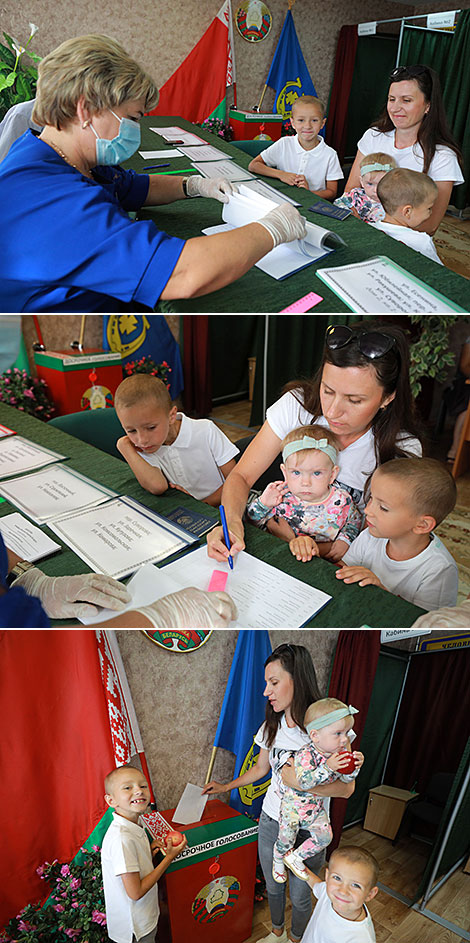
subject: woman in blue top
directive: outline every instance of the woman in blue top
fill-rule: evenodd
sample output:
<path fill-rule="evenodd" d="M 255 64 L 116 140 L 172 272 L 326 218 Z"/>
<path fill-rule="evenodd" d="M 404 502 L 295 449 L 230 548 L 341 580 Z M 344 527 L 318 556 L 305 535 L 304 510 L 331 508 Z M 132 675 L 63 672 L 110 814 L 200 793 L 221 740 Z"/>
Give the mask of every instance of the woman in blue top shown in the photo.
<path fill-rule="evenodd" d="M 128 211 L 199 195 L 227 201 L 231 186 L 227 181 L 196 177 L 139 175 L 116 166 L 133 155 L 140 145 L 139 119 L 157 103 L 158 91 L 153 81 L 118 43 L 104 36 L 90 35 L 69 39 L 41 61 L 33 120 L 44 128 L 38 138 L 30 130 L 14 143 L 0 167 L 0 311 L 78 312 L 153 310 L 158 300 L 193 297 L 219 289 L 244 274 L 253 264 L 276 245 L 305 235 L 305 221 L 289 203 L 276 208 L 259 221 L 229 232 L 183 240 L 162 234 L 152 221 L 130 221 Z"/>

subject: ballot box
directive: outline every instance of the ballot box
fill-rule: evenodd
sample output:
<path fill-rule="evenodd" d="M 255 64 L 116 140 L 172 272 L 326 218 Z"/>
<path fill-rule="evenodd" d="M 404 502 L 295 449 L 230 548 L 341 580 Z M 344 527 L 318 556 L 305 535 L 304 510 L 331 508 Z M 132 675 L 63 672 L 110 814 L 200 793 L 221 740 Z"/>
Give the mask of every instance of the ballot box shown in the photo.
<path fill-rule="evenodd" d="M 239 813 L 221 801 L 214 799 L 207 802 L 201 822 L 190 825 L 182 826 L 172 822 L 174 809 L 160 813 L 170 825 L 186 835 L 188 846 L 166 871 L 165 876 L 168 915 L 172 943 L 242 943 L 251 936 L 257 851 L 258 825 L 254 820 Z"/>
<path fill-rule="evenodd" d="M 47 384 L 59 415 L 72 413 L 88 409 L 105 408 L 114 406 L 114 392 L 123 378 L 121 356 L 119 352 L 106 352 L 89 348 L 82 351 L 69 349 L 65 351 L 35 351 L 34 356 L 38 377 L 44 380 Z"/>
<path fill-rule="evenodd" d="M 256 112 L 247 112 L 232 108 L 229 112 L 229 124 L 232 129 L 234 140 L 252 140 L 259 137 L 263 133 L 269 140 L 274 141 L 280 139 L 282 131 L 282 126 L 284 119 L 282 115 L 274 113 L 261 114 Z"/>

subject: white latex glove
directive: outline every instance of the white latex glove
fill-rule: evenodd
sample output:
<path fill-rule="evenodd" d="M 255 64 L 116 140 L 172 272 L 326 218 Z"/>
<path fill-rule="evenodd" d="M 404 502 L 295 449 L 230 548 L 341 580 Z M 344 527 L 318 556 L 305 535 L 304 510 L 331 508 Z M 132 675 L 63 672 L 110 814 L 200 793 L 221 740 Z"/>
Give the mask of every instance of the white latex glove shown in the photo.
<path fill-rule="evenodd" d="M 188 587 L 164 597 L 149 606 L 140 608 L 136 611 L 146 616 L 155 628 L 226 628 L 231 620 L 236 618 L 237 612 L 235 604 L 229 595 L 224 592 L 206 592 L 193 587 Z"/>
<path fill-rule="evenodd" d="M 412 627 L 413 628 L 469 628 L 470 624 L 470 599 L 468 599 L 456 607 L 447 607 L 429 612 L 416 620 Z"/>
<path fill-rule="evenodd" d="M 21 585 L 27 594 L 39 598 L 47 615 L 52 618 L 92 618 L 98 614 L 98 607 L 106 607 L 120 612 L 132 598 L 123 584 L 108 576 L 92 573 L 71 576 L 49 577 L 35 567 L 26 572 L 14 581 L 14 586 Z"/>
<path fill-rule="evenodd" d="M 272 210 L 265 216 L 257 221 L 266 228 L 273 238 L 273 248 L 283 243 L 298 239 L 303 239 L 306 235 L 306 230 L 305 219 L 291 203 L 284 203 Z"/>
<path fill-rule="evenodd" d="M 192 197 L 199 196 L 213 198 L 223 203 L 228 203 L 230 194 L 236 191 L 231 182 L 224 178 L 205 178 L 201 176 L 191 176 L 187 178 L 186 188 L 188 196 Z"/>

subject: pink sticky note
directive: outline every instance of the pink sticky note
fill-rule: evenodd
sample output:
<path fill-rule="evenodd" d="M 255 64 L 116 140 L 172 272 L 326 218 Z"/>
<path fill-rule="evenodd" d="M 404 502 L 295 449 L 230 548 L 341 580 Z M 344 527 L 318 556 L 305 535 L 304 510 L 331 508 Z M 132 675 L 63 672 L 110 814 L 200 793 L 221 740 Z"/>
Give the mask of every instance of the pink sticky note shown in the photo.
<path fill-rule="evenodd" d="M 220 591 L 224 591 L 227 581 L 228 575 L 225 571 L 214 570 L 209 584 L 208 590 L 209 592 Z"/>
<path fill-rule="evenodd" d="M 304 313 L 306 312 L 323 300 L 323 298 L 314 292 L 310 292 L 280 312 L 281 313 Z"/>

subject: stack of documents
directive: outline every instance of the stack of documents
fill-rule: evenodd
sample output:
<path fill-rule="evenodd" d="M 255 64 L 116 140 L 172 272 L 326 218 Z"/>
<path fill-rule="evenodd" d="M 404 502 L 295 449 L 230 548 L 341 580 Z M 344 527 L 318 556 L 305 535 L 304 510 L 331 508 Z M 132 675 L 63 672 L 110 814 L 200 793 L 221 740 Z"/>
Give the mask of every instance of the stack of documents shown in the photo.
<path fill-rule="evenodd" d="M 23 473 L 58 461 L 67 457 L 46 448 L 17 435 L 11 436 L 6 432 L 7 438 L 2 438 L 0 442 L 0 479 Z"/>

